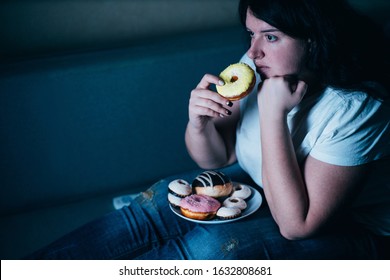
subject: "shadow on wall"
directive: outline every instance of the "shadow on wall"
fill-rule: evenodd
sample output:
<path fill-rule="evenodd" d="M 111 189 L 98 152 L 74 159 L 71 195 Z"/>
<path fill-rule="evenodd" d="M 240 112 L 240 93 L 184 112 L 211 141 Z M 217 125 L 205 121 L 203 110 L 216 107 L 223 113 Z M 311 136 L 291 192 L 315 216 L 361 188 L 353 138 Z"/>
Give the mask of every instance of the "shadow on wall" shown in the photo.
<path fill-rule="evenodd" d="M 193 31 L 208 30 L 239 25 L 237 10 L 238 0 L 232 0 L 163 0 L 134 0 L 130 1 L 116 0 L 101 0 L 97 1 L 85 0 L 22 1 L 18 0 L 0 4 L 0 17 L 2 21 L 0 32 L 3 42 L 0 48 L 0 55 L 8 58 L 24 56 L 30 56 L 56 52 L 109 48 L 121 46 L 128 46 L 140 41 L 153 41 L 166 36 L 177 35 Z"/>

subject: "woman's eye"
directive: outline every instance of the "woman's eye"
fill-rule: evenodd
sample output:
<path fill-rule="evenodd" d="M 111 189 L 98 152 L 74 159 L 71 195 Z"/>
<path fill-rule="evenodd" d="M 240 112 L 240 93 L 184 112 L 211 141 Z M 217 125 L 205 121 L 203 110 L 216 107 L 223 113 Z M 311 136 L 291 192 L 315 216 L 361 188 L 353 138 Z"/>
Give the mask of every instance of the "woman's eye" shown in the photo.
<path fill-rule="evenodd" d="M 255 37 L 254 36 L 254 32 L 248 30 L 248 33 L 251 38 Z"/>
<path fill-rule="evenodd" d="M 266 37 L 267 41 L 272 42 L 274 42 L 278 39 L 275 35 L 267 34 Z"/>

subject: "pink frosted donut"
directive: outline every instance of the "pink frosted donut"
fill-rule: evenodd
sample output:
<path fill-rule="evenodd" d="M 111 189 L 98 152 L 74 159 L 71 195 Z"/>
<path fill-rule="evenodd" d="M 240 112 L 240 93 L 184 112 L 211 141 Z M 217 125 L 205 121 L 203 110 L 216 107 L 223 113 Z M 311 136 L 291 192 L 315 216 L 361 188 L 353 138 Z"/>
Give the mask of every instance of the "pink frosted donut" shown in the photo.
<path fill-rule="evenodd" d="M 208 220 L 214 218 L 217 211 L 220 208 L 221 204 L 218 200 L 209 196 L 193 194 L 182 199 L 180 205 L 181 213 L 185 216 L 192 219 L 201 220 Z"/>

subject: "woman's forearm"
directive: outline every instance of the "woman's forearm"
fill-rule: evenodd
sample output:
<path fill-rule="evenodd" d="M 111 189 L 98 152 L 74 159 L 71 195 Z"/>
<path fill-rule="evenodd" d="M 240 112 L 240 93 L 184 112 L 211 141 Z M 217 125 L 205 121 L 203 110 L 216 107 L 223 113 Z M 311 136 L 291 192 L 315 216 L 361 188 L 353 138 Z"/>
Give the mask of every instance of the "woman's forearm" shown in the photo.
<path fill-rule="evenodd" d="M 286 119 L 276 120 L 269 120 L 264 117 L 261 121 L 261 134 L 263 165 L 262 169 L 263 177 L 264 190 L 272 213 L 282 232 L 286 236 L 290 236 L 290 232 L 304 232 L 305 223 L 308 210 L 308 198 L 305 186 L 295 154 Z"/>
<path fill-rule="evenodd" d="M 205 127 L 200 130 L 194 127 L 189 123 L 187 126 L 185 136 L 185 142 L 189 153 L 192 158 L 201 168 L 208 169 L 218 168 L 223 166 L 227 164 L 229 160 L 229 156 L 224 142 L 221 136 L 215 127 L 214 122 L 208 122 Z"/>

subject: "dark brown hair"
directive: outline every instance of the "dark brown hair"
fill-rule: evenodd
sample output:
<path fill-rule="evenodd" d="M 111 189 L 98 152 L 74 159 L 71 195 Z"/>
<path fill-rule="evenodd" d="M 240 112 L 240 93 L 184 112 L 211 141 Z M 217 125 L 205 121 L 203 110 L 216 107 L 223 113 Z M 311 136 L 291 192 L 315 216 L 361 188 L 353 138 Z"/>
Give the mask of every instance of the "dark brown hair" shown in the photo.
<path fill-rule="evenodd" d="M 389 56 L 388 51 L 389 44 L 385 39 L 383 30 L 366 17 L 359 14 L 345 1 L 341 0 L 240 0 L 239 9 L 241 22 L 245 26 L 247 8 L 250 8 L 254 15 L 258 18 L 277 28 L 286 34 L 297 39 L 310 40 L 311 44 L 306 66 L 316 73 L 323 85 L 346 90 L 362 90 L 379 99 L 389 99 Z M 387 91 L 379 91 L 371 85 L 378 83 L 385 87 Z"/>

